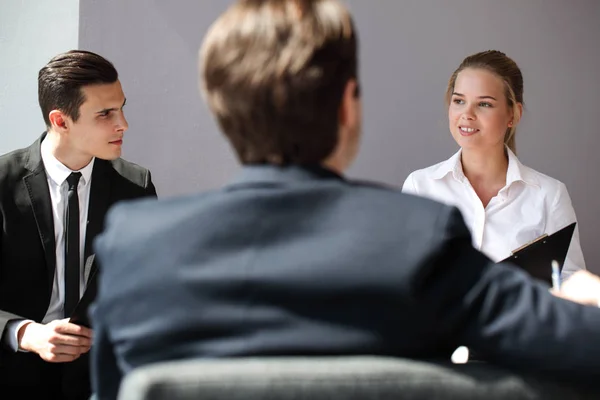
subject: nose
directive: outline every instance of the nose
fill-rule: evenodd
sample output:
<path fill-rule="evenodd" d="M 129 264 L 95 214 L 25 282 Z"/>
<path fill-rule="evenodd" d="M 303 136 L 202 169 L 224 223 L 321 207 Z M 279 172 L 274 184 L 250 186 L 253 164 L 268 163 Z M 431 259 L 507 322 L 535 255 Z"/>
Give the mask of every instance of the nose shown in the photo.
<path fill-rule="evenodd" d="M 120 131 L 125 132 L 128 128 L 128 122 L 122 110 L 117 121 L 117 130 Z"/>
<path fill-rule="evenodd" d="M 462 119 L 467 120 L 475 120 L 476 118 L 475 112 L 471 106 L 466 106 L 463 113 L 461 116 Z"/>

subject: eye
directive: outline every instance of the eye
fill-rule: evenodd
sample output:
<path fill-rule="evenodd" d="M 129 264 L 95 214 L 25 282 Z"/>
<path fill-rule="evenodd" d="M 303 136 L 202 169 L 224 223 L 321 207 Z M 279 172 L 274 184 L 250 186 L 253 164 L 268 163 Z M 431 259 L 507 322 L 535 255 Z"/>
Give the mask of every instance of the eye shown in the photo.
<path fill-rule="evenodd" d="M 479 106 L 483 107 L 487 107 L 489 108 L 493 107 L 491 103 L 487 102 L 481 102 L 480 101 Z"/>
<path fill-rule="evenodd" d="M 464 104 L 464 100 L 459 98 L 455 98 L 454 100 L 453 98 L 453 103 L 461 105 L 462 104 Z"/>
<path fill-rule="evenodd" d="M 99 114 L 100 117 L 106 117 L 110 114 L 110 110 L 106 110 L 108 111 L 104 111 L 100 113 Z"/>

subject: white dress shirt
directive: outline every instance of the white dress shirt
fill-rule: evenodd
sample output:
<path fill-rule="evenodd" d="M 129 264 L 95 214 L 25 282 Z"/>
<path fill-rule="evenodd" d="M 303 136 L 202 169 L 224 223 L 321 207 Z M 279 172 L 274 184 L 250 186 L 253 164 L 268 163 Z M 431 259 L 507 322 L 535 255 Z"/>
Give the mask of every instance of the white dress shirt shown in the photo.
<path fill-rule="evenodd" d="M 47 323 L 55 320 L 64 318 L 64 310 L 65 288 L 64 280 L 65 268 L 65 229 L 66 213 L 68 205 L 68 188 L 67 177 L 73 172 L 78 172 L 82 174 L 78 184 L 80 227 L 80 297 L 83 293 L 86 285 L 83 268 L 85 243 L 92 172 L 95 159 L 79 171 L 72 171 L 55 158 L 51 152 L 49 140 L 43 140 L 41 144 L 41 155 L 47 177 L 47 181 L 51 199 L 55 237 L 55 246 L 56 266 L 54 276 L 50 303 L 42 323 Z M 10 345 L 16 352 L 18 348 L 17 334 L 20 327 L 31 320 L 18 320 L 10 322 L 7 326 L 10 333 Z"/>
<path fill-rule="evenodd" d="M 472 235 L 473 246 L 481 251 L 496 262 L 510 256 L 512 251 L 546 233 L 551 234 L 577 220 L 567 189 L 563 183 L 523 165 L 511 150 L 506 148 L 508 155 L 508 166 L 505 186 L 493 197 L 485 208 L 462 170 L 461 150 L 445 161 L 427 168 L 415 171 L 408 176 L 403 186 L 403 191 L 433 199 L 459 208 Z M 576 226 L 561 275 L 564 280 L 577 270 L 586 268 L 580 244 L 578 227 Z"/>

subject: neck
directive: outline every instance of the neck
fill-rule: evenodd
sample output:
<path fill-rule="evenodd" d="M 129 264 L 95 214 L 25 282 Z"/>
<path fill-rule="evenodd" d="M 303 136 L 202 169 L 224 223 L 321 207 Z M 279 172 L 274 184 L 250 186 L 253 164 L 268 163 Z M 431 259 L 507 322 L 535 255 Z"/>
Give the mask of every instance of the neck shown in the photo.
<path fill-rule="evenodd" d="M 79 154 L 71 148 L 59 134 L 51 130 L 49 130 L 44 140 L 48 140 L 50 145 L 49 147 L 52 154 L 57 160 L 72 171 L 79 171 L 90 163 L 92 159 L 92 156 Z"/>
<path fill-rule="evenodd" d="M 342 175 L 345 169 L 339 162 L 333 162 L 328 159 L 329 160 L 326 160 L 322 163 L 323 167 L 324 167 L 334 172 L 339 175 Z"/>
<path fill-rule="evenodd" d="M 484 150 L 463 149 L 461 157 L 462 166 L 464 174 L 473 186 L 486 185 L 484 186 L 497 185 L 504 186 L 506 179 L 506 175 L 508 167 L 508 158 L 504 146 L 499 146 Z"/>
<path fill-rule="evenodd" d="M 334 150 L 333 153 L 322 162 L 322 166 L 342 176 L 349 166 L 353 158 L 347 154 L 347 150 L 342 146 L 338 145 Z"/>

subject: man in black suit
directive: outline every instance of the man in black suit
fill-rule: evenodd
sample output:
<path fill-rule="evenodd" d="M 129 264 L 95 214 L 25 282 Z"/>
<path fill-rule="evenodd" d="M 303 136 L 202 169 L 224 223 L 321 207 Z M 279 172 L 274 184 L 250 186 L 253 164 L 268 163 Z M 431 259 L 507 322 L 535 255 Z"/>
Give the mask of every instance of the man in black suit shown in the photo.
<path fill-rule="evenodd" d="M 600 310 L 553 296 L 548 287 L 512 265 L 496 265 L 472 247 L 470 235 L 457 209 L 377 185 L 346 180 L 343 175 L 359 150 L 361 107 L 357 68 L 356 32 L 349 12 L 336 0 L 237 1 L 210 29 L 203 43 L 201 73 L 207 102 L 244 166 L 238 178 L 221 190 L 155 202 L 143 201 L 117 206 L 107 215 L 107 228 L 95 241 L 96 253 L 104 267 L 93 320 L 96 329 L 92 351 L 92 381 L 100 399 L 114 399 L 123 375 L 142 365 L 171 359 L 249 356 L 369 354 L 419 358 L 447 357 L 460 345 L 467 345 L 497 364 L 569 378 L 592 379 L 600 370 Z"/>
<path fill-rule="evenodd" d="M 0 353 L 0 392 L 12 390 L 22 396 L 49 399 L 88 399 L 90 392 L 88 351 L 91 345 L 92 329 L 68 321 L 84 290 L 94 294 L 96 289 L 96 265 L 92 261 L 92 241 L 103 228 L 105 213 L 117 201 L 157 195 L 148 170 L 119 158 L 124 134 L 128 127 L 123 111 L 125 98 L 114 66 L 99 55 L 83 51 L 72 51 L 56 56 L 38 72 L 39 101 L 47 129 L 30 147 L 0 156 L 0 332 L 3 338 Z"/>

